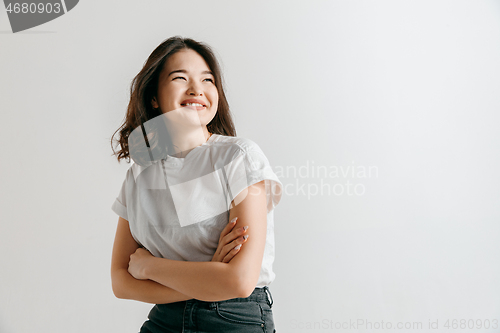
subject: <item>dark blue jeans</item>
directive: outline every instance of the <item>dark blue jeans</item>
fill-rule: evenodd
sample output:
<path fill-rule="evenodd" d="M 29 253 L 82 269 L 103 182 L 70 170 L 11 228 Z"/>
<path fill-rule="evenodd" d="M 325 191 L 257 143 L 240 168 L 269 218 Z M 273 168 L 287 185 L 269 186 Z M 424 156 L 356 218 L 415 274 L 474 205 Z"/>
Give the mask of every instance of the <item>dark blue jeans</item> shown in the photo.
<path fill-rule="evenodd" d="M 194 299 L 179 302 L 163 304 L 156 304 L 149 313 L 147 321 L 142 325 L 140 333 L 221 333 L 229 332 L 234 333 L 276 333 L 272 310 L 273 299 L 268 287 L 256 288 L 248 298 L 237 298 L 216 302 L 207 302 Z"/>

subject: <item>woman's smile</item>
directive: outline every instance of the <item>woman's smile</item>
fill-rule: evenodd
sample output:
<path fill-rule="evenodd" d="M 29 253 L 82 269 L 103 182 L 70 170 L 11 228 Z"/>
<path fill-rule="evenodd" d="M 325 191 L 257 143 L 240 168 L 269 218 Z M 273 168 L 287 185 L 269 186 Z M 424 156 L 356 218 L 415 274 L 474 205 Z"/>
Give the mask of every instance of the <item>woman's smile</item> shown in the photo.
<path fill-rule="evenodd" d="M 206 104 L 201 101 L 202 100 L 196 99 L 188 99 L 181 102 L 181 106 L 184 107 L 188 107 L 195 110 L 200 111 L 206 109 Z"/>

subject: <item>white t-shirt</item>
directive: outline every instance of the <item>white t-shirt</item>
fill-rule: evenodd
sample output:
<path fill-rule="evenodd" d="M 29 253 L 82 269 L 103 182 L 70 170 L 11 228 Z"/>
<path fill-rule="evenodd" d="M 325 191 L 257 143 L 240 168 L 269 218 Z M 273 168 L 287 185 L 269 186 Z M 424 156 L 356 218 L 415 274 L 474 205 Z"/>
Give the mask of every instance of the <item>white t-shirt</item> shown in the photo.
<path fill-rule="evenodd" d="M 274 207 L 280 202 L 282 191 L 282 184 L 272 169 L 268 160 L 258 145 L 249 139 L 213 134 L 206 142 L 190 151 L 184 158 L 169 156 L 144 167 L 133 162 L 128 170 L 120 192 L 111 208 L 117 214 L 128 221 L 133 238 L 157 257 L 187 261 L 210 261 L 217 248 L 220 234 L 229 221 L 229 211 L 232 200 L 247 187 L 265 179 L 267 199 L 267 231 L 264 255 L 258 282 L 256 287 L 268 286 L 275 278 L 272 266 L 275 254 L 274 229 Z"/>

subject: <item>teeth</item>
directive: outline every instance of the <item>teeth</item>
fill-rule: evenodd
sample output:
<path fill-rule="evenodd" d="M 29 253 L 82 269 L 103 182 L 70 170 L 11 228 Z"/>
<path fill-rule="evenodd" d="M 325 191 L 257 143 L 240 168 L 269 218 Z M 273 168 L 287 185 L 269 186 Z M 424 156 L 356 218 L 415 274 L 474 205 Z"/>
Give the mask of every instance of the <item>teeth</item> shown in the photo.
<path fill-rule="evenodd" d="M 203 105 L 198 103 L 187 103 L 184 105 L 188 106 L 192 106 L 191 105 L 195 106 L 199 106 L 203 107 Z"/>

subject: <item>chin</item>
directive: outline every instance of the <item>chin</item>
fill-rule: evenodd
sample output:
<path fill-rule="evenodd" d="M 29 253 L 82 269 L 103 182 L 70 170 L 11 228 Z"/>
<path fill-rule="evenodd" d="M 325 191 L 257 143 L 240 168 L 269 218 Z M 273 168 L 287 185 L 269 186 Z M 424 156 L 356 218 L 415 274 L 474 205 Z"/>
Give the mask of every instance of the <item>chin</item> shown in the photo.
<path fill-rule="evenodd" d="M 213 114 L 209 114 L 201 116 L 200 115 L 200 120 L 201 124 L 206 126 L 208 124 L 215 118 L 216 113 L 214 112 Z"/>

